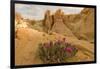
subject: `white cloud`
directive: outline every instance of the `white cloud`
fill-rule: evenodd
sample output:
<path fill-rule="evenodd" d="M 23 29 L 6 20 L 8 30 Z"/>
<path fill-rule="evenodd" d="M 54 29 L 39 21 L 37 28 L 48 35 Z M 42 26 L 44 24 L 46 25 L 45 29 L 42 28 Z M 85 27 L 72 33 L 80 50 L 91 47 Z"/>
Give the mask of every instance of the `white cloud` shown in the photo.
<path fill-rule="evenodd" d="M 43 19 L 45 11 L 47 10 L 51 10 L 51 13 L 54 13 L 58 8 L 59 10 L 59 8 L 63 10 L 64 13 L 65 11 L 65 14 L 76 14 L 80 12 L 83 8 L 75 7 L 69 7 L 65 6 L 67 7 L 58 6 L 54 6 L 40 5 L 36 5 L 32 4 L 34 5 L 30 4 L 15 4 L 15 12 L 21 13 L 24 18 L 34 19 L 38 20 L 36 19 Z"/>

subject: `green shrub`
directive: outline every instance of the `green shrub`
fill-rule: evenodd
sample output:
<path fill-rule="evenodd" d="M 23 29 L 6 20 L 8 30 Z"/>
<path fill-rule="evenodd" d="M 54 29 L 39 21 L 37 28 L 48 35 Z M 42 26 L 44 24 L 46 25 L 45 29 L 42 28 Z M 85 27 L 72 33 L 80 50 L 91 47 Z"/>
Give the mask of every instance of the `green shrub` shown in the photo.
<path fill-rule="evenodd" d="M 45 43 L 43 43 L 39 44 L 39 48 L 38 55 L 41 60 L 45 63 L 50 63 L 48 64 L 55 63 L 64 63 L 68 61 L 66 60 L 72 57 L 76 55 L 74 54 L 76 54 L 78 50 L 79 49 L 75 48 L 76 47 L 72 45 L 68 43 L 67 43 L 65 38 L 62 39 L 64 40 L 58 40 L 54 42 L 52 41 Z"/>

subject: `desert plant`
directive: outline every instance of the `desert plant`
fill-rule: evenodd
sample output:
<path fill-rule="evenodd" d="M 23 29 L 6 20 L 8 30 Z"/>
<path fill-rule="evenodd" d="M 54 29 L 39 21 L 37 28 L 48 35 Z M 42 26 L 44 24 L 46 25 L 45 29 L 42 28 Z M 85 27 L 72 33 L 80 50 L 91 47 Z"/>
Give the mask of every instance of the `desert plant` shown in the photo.
<path fill-rule="evenodd" d="M 48 64 L 53 63 L 63 63 L 67 62 L 67 59 L 72 57 L 75 56 L 76 52 L 77 54 L 78 49 L 76 48 L 74 48 L 76 47 L 72 45 L 68 43 L 67 43 L 65 38 L 62 39 L 64 40 L 58 40 L 54 42 L 52 41 L 44 43 L 39 44 L 39 50 L 38 55 L 41 60 L 45 63 L 50 63 Z"/>

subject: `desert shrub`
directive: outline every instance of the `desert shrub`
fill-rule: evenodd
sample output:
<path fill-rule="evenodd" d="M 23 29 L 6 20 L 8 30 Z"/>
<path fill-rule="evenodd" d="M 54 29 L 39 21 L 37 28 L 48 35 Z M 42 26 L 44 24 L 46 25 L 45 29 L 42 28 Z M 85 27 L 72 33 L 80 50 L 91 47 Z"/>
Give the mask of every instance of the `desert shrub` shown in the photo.
<path fill-rule="evenodd" d="M 38 55 L 41 60 L 45 63 L 50 63 L 48 64 L 55 63 L 63 63 L 67 62 L 67 59 L 72 57 L 75 56 L 78 50 L 79 49 L 75 48 L 76 47 L 72 45 L 68 43 L 67 43 L 65 38 L 62 39 L 64 40 L 60 40 L 54 41 L 56 42 L 51 41 L 44 43 L 40 43 L 39 46 Z"/>

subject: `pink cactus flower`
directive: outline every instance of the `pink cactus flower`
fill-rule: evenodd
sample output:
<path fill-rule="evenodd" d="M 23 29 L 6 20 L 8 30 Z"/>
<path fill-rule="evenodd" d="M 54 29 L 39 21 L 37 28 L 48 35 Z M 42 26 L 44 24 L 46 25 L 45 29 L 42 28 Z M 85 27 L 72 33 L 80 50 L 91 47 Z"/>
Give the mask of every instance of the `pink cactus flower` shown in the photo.
<path fill-rule="evenodd" d="M 70 54 L 72 52 L 72 48 L 70 47 L 66 48 L 65 47 L 65 51 L 69 52 Z"/>

